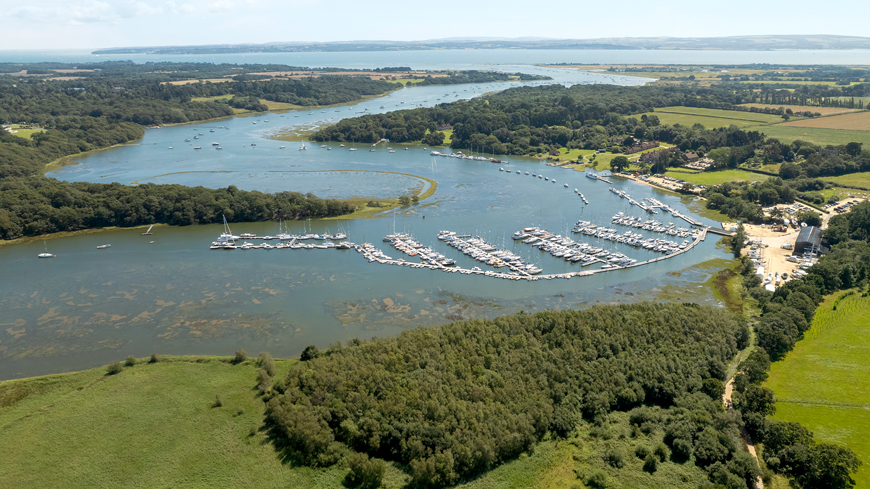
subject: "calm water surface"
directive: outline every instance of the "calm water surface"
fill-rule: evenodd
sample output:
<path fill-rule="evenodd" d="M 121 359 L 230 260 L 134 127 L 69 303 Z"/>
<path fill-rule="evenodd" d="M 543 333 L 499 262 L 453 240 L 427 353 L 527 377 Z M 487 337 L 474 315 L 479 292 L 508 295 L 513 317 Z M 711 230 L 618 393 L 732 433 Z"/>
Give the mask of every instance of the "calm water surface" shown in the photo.
<path fill-rule="evenodd" d="M 253 354 L 267 350 L 278 356 L 298 355 L 308 343 L 324 347 L 335 341 L 395 334 L 405 329 L 463 319 L 649 298 L 665 287 L 690 293 L 711 271 L 698 271 L 676 278 L 673 273 L 723 255 L 713 239 L 678 257 L 649 266 L 580 278 L 527 283 L 372 264 L 355 252 L 334 250 L 210 251 L 207 246 L 221 231 L 220 225 L 182 227 L 156 226 L 153 236 L 139 236 L 143 229 L 123 229 L 48 240 L 47 247 L 58 257 L 41 261 L 35 257 L 44 248 L 41 239 L 0 247 L 0 312 L 0 379 L 94 367 L 131 354 L 229 354 L 241 347 Z M 419 205 L 374 220 L 289 222 L 289 232 L 337 232 L 340 226 L 354 243 L 374 242 L 394 258 L 400 256 L 380 239 L 394 229 L 408 232 L 469 268 L 479 264 L 435 239 L 437 231 L 444 229 L 479 235 L 523 255 L 551 274 L 580 268 L 510 239 L 511 232 L 533 224 L 563 233 L 580 218 L 606 224 L 617 211 L 641 216 L 641 212 L 581 173 L 548 167 L 538 161 L 512 157 L 509 165 L 433 157 L 422 147 L 395 145 L 396 154 L 379 145 L 374 153 L 364 144 L 355 153 L 331 143 L 329 150 L 310 143 L 304 152 L 296 144 L 267 139 L 274 132 L 290 133 L 358 114 L 468 98 L 508 86 L 503 83 L 404 89 L 354 106 L 284 114 L 263 114 L 213 123 L 148 130 L 140 143 L 95 154 L 50 175 L 67 181 L 176 183 L 222 187 L 232 184 L 244 189 L 310 191 L 322 197 L 391 197 L 429 186 L 420 176 L 438 181 L 436 194 Z M 615 178 L 613 186 L 627 191 L 636 199 L 653 196 L 688 214 L 687 202 L 649 187 Z M 232 224 L 234 233 L 277 234 L 278 223 Z M 563 83 L 590 83 L 598 75 L 557 73 Z M 642 261 L 652 253 L 606 242 L 600 246 L 612 247 Z M 525 175 L 526 170 L 556 179 L 556 184 Z M 639 83 L 637 78 L 612 77 L 608 82 Z M 585 207 L 572 189 L 583 191 L 591 204 Z M 109 250 L 96 250 L 97 245 L 109 242 Z M 212 149 L 211 142 L 219 142 L 223 150 Z M 670 223 L 669 214 L 656 217 Z M 497 171 L 502 165 L 512 173 Z"/>

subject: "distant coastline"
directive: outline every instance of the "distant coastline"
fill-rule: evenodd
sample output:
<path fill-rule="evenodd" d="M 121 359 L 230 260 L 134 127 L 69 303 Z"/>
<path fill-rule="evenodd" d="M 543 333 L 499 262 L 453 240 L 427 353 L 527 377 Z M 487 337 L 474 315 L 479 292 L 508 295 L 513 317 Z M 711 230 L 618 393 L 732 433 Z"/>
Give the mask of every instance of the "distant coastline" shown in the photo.
<path fill-rule="evenodd" d="M 236 53 L 335 52 L 442 50 L 488 49 L 554 49 L 577 50 L 732 50 L 755 51 L 778 50 L 829 50 L 870 49 L 870 37 L 823 35 L 778 35 L 772 36 L 694 37 L 618 38 L 584 39 L 502 39 L 480 38 L 448 39 L 420 41 L 370 41 L 294 42 L 258 44 L 236 44 L 184 46 L 124 47 L 110 48 L 91 51 L 94 55 L 117 54 L 213 54 Z"/>

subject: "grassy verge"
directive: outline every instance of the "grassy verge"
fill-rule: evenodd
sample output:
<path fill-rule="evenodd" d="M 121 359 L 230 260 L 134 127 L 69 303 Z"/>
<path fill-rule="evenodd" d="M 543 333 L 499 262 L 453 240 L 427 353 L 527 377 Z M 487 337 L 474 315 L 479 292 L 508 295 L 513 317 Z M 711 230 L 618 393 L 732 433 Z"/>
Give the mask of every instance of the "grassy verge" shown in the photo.
<path fill-rule="evenodd" d="M 817 440 L 848 445 L 864 463 L 854 477 L 858 487 L 870 487 L 870 439 L 866 435 L 870 430 L 870 369 L 870 298 L 846 292 L 829 296 L 819 307 L 809 330 L 784 360 L 773 363 L 766 386 L 773 390 L 778 401 L 776 419 L 799 422 L 814 432 Z"/>

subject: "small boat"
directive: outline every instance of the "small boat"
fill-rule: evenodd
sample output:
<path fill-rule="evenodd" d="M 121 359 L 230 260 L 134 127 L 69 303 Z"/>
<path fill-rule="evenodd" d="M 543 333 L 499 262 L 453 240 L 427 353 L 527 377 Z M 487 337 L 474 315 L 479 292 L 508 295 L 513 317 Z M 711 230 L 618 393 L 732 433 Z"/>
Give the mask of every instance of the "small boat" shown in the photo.
<path fill-rule="evenodd" d="M 302 150 L 307 150 L 307 148 L 304 144 L 304 143 L 297 149 Z"/>
<path fill-rule="evenodd" d="M 345 145 L 344 144 L 340 144 L 339 148 L 340 147 L 345 147 Z"/>
<path fill-rule="evenodd" d="M 222 147 L 219 146 L 214 149 L 218 150 L 222 150 Z"/>
<path fill-rule="evenodd" d="M 195 146 L 194 149 L 197 150 L 201 149 L 201 146 Z"/>
<path fill-rule="evenodd" d="M 45 251 L 42 253 L 38 254 L 38 258 L 51 258 L 55 257 L 55 255 L 48 252 L 47 249 L 47 245 L 44 239 L 44 243 Z"/>
<path fill-rule="evenodd" d="M 173 147 L 171 146 L 169 146 L 168 149 L 173 149 Z"/>
<path fill-rule="evenodd" d="M 188 138 L 184 140 L 186 141 L 184 142 L 189 142 L 192 140 Z"/>
<path fill-rule="evenodd" d="M 212 144 L 211 142 L 212 146 L 218 146 L 221 144 L 217 142 L 213 142 Z"/>
<path fill-rule="evenodd" d="M 279 147 L 279 149 L 283 149 L 286 147 L 283 145 Z"/>
<path fill-rule="evenodd" d="M 97 249 L 106 249 L 111 247 L 111 244 L 104 244 L 97 246 Z"/>

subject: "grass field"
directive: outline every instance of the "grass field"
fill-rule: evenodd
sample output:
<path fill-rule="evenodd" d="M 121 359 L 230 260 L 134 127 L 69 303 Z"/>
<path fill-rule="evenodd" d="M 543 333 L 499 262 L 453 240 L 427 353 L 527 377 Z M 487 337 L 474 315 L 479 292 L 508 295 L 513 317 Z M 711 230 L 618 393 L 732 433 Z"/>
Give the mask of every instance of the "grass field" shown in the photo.
<path fill-rule="evenodd" d="M 581 158 L 595 153 L 595 150 L 574 149 L 570 149 L 562 147 L 559 150 L 560 153 L 559 160 L 577 160 Z"/>
<path fill-rule="evenodd" d="M 769 138 L 774 138 L 786 143 L 790 143 L 796 140 L 800 140 L 812 143 L 818 145 L 844 145 L 850 142 L 859 142 L 864 143 L 865 147 L 870 147 L 870 131 L 849 130 L 800 127 L 789 126 L 782 124 L 775 125 L 753 126 L 742 128 L 748 131 L 758 131 L 763 133 Z"/>
<path fill-rule="evenodd" d="M 710 129 L 722 127 L 728 127 L 732 125 L 739 127 L 753 126 L 763 123 L 782 121 L 779 116 L 733 111 L 710 109 L 703 109 L 684 107 L 666 107 L 644 114 L 649 116 L 656 115 L 662 124 L 680 124 L 684 126 L 691 126 L 695 124 L 701 124 L 706 128 Z M 643 115 L 631 116 L 639 118 Z"/>
<path fill-rule="evenodd" d="M 109 377 L 102 368 L 67 374 L 0 382 L 0 456 L 3 460 L 0 487 L 53 487 L 76 488 L 109 487 L 264 487 L 340 488 L 347 469 L 340 465 L 322 470 L 295 466 L 283 460 L 262 431 L 264 407 L 255 390 L 257 365 L 250 359 L 240 365 L 230 365 L 228 357 L 164 357 L 156 364 L 139 363 Z M 705 472 L 693 463 L 662 462 L 654 475 L 641 470 L 642 461 L 633 456 L 634 447 L 642 443 L 652 448 L 663 436 L 662 430 L 630 438 L 627 413 L 614 413 L 593 434 L 591 425 L 584 424 L 566 441 L 543 440 L 531 453 L 524 454 L 479 477 L 454 487 L 471 489 L 554 488 L 572 487 L 594 471 L 602 471 L 621 487 L 697 488 L 706 478 Z M 410 478 L 394 464 L 388 464 L 383 489 L 397 489 L 405 486 Z M 626 465 L 619 470 L 606 465 L 601 454 L 609 447 L 624 451 Z M 295 360 L 277 360 L 279 378 L 283 376 Z M 222 406 L 214 407 L 215 395 L 221 395 Z"/>
<path fill-rule="evenodd" d="M 864 464 L 855 476 L 857 487 L 870 487 L 870 439 L 866 435 L 870 430 L 870 330 L 870 298 L 863 298 L 858 294 L 849 295 L 836 294 L 827 298 L 819 307 L 809 330 L 805 336 L 783 360 L 773 364 L 766 386 L 773 390 L 778 400 L 776 419 L 800 422 L 814 432 L 817 440 L 845 444 L 855 451 Z"/>
<path fill-rule="evenodd" d="M 20 125 L 16 124 L 11 124 L 10 127 L 15 133 L 12 135 L 25 139 L 30 139 L 34 133 L 40 132 L 44 129 L 32 126 L 28 129 L 23 129 Z"/>
<path fill-rule="evenodd" d="M 392 83 L 402 84 L 403 86 L 407 86 L 408 83 L 417 83 L 423 80 L 423 78 L 407 78 L 409 79 L 387 80 L 382 80 Z"/>
<path fill-rule="evenodd" d="M 857 172 L 859 173 L 854 173 L 832 177 L 821 177 L 821 179 L 838 184 L 865 188 L 870 189 L 870 172 Z M 858 193 L 864 193 L 856 190 L 851 190 L 851 192 Z"/>
<path fill-rule="evenodd" d="M 686 181 L 696 185 L 714 185 L 732 181 L 761 181 L 766 179 L 767 176 L 736 169 L 728 169 L 730 170 L 712 171 L 704 172 L 696 174 L 691 174 L 679 172 L 667 172 L 666 175 L 677 179 Z"/>
<path fill-rule="evenodd" d="M 831 129 L 842 129 L 853 130 L 870 131 L 870 111 L 862 111 L 852 113 L 828 117 L 808 119 L 783 123 L 782 126 L 791 127 L 822 128 Z"/>
<path fill-rule="evenodd" d="M 777 115 L 737 111 L 675 106 L 656 109 L 655 112 L 657 114 L 661 112 L 717 118 L 738 120 L 745 121 L 752 121 L 760 123 L 772 123 L 781 122 L 782 118 Z"/>
<path fill-rule="evenodd" d="M 747 104 L 743 104 L 740 106 L 748 107 L 752 107 L 776 109 L 781 108 L 786 109 L 790 109 L 794 112 L 801 112 L 810 111 L 814 113 L 818 112 L 824 116 L 853 112 L 859 109 L 854 109 L 831 107 L 818 107 L 808 106 L 786 105 L 770 105 L 751 103 Z"/>

